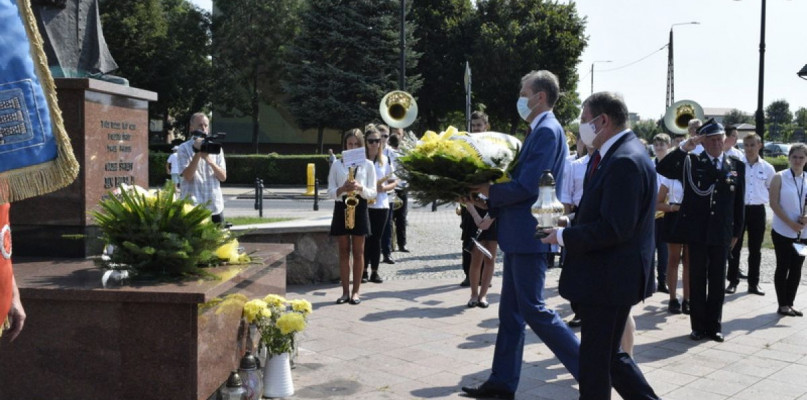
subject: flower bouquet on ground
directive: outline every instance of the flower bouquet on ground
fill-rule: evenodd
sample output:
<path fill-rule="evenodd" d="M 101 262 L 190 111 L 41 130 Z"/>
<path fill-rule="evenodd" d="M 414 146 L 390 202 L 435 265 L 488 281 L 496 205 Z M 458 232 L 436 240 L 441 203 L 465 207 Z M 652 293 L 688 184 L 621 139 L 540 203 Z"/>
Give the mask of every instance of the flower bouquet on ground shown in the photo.
<path fill-rule="evenodd" d="M 243 314 L 248 324 L 257 326 L 261 344 L 266 346 L 269 355 L 273 356 L 291 352 L 295 342 L 295 336 L 307 327 L 307 318 L 312 312 L 312 304 L 305 299 L 289 300 L 277 295 L 270 294 L 262 299 L 254 299 L 244 303 Z"/>
<path fill-rule="evenodd" d="M 445 131 L 438 134 L 432 131 L 427 131 L 414 147 L 404 150 L 404 155 L 398 158 L 399 167 L 395 174 L 407 181 L 410 193 L 423 205 L 433 202 L 447 203 L 468 195 L 472 185 L 494 181 L 501 182 L 509 179 L 506 172 L 516 158 L 521 146 L 521 141 L 511 135 L 495 132 L 487 132 L 471 134 L 460 132 L 452 126 Z"/>
<path fill-rule="evenodd" d="M 123 185 L 100 202 L 100 210 L 92 213 L 102 232 L 102 238 L 112 250 L 98 261 L 101 267 L 112 270 L 125 271 L 132 275 L 142 277 L 163 278 L 206 275 L 201 267 L 219 265 L 224 262 L 235 263 L 250 262 L 247 255 L 239 253 L 237 241 L 230 232 L 211 222 L 211 212 L 204 206 L 194 206 L 189 200 L 176 198 L 173 184 L 168 183 L 162 190 L 151 192 L 137 186 Z"/>

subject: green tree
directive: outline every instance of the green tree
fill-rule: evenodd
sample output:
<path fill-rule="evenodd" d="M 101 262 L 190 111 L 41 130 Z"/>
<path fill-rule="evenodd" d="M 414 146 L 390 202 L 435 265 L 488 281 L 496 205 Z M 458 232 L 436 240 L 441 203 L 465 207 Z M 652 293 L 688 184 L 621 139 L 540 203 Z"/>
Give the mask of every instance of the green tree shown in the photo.
<path fill-rule="evenodd" d="M 792 133 L 793 129 L 793 115 L 790 111 L 788 102 L 782 99 L 772 102 L 765 110 L 768 134 L 766 138 L 773 140 L 777 140 L 786 141 Z"/>
<path fill-rule="evenodd" d="M 217 110 L 219 106 L 226 114 L 237 116 L 250 116 L 252 120 L 252 143 L 257 154 L 260 129 L 259 111 L 261 102 L 276 106 L 281 103 L 283 92 L 280 82 L 288 75 L 284 63 L 289 47 L 299 32 L 300 22 L 300 12 L 303 2 L 295 0 L 229 0 L 216 2 L 217 12 L 213 20 L 213 65 L 216 82 L 214 94 Z"/>
<path fill-rule="evenodd" d="M 655 135 L 662 132 L 661 128 L 656 120 L 649 119 L 645 119 L 632 123 L 631 129 L 635 132 L 637 136 L 646 140 L 650 143 Z"/>
<path fill-rule="evenodd" d="M 794 117 L 794 121 L 795 127 L 807 130 L 807 108 L 801 107 L 795 112 Z"/>
<path fill-rule="evenodd" d="M 450 124 L 446 117 L 461 110 L 462 118 L 458 121 L 451 121 L 461 130 L 465 130 L 465 92 L 464 83 L 465 63 L 470 59 L 474 35 L 478 33 L 474 10 L 470 0 L 412 0 L 411 17 L 419 27 L 414 33 L 417 39 L 415 50 L 423 54 L 416 70 L 423 78 L 423 86 L 419 92 L 418 101 L 420 127 L 438 131 Z M 471 65 L 474 74 L 475 65 Z"/>
<path fill-rule="evenodd" d="M 517 113 L 515 105 L 521 77 L 530 71 L 543 69 L 551 71 L 558 76 L 563 94 L 556 105 L 554 112 L 563 126 L 579 116 L 580 100 L 576 91 L 578 77 L 576 68 L 587 42 L 584 32 L 586 19 L 578 15 L 574 1 L 566 4 L 541 0 L 480 0 L 477 4 L 480 34 L 474 48 L 475 84 L 480 100 L 487 105 L 494 126 L 501 126 L 501 130 L 514 133 L 524 127 Z"/>
<path fill-rule="evenodd" d="M 399 57 L 399 0 L 311 0 L 308 8 L 302 15 L 302 32 L 291 49 L 288 67 L 290 74 L 284 86 L 288 93 L 287 105 L 302 129 L 316 128 L 318 132 L 317 148 L 322 152 L 324 128 L 336 128 L 341 130 L 362 127 L 367 123 L 379 119 L 378 106 L 383 94 L 398 87 Z M 407 70 L 415 70 L 419 54 L 411 50 L 415 41 L 411 33 L 415 28 L 413 21 L 406 24 Z M 419 75 L 407 74 L 406 81 L 407 90 L 414 94 L 418 91 L 422 83 Z"/>
<path fill-rule="evenodd" d="M 128 79 L 132 86 L 157 92 L 159 96 L 158 101 L 150 106 L 150 118 L 167 120 L 170 115 L 184 121 L 191 113 L 206 108 L 210 85 L 210 22 L 208 13 L 192 5 L 186 0 L 101 0 L 100 11 L 106 41 L 119 67 L 115 73 Z"/>
<path fill-rule="evenodd" d="M 738 125 L 743 123 L 754 124 L 754 120 L 752 116 L 745 113 L 738 109 L 731 109 L 723 118 L 723 126 Z"/>

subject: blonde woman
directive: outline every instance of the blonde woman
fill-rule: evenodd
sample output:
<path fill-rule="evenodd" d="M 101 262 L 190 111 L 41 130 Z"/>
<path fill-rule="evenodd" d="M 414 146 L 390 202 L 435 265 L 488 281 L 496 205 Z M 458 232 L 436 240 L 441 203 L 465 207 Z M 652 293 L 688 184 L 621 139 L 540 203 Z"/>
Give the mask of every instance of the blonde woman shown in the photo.
<path fill-rule="evenodd" d="M 391 164 L 385 155 L 380 133 L 372 124 L 365 129 L 366 145 L 366 154 L 368 161 L 374 165 L 376 180 L 373 184 L 376 191 L 376 199 L 369 207 L 370 232 L 364 250 L 366 268 L 363 274 L 362 280 L 382 284 L 383 280 L 378 273 L 378 269 L 381 258 L 381 242 L 385 231 L 389 226 L 388 221 L 390 209 L 388 196 L 387 192 L 394 189 L 397 185 L 397 181 L 394 177 Z M 373 270 L 368 278 L 368 269 Z"/>
<path fill-rule="evenodd" d="M 365 160 L 364 164 L 355 167 L 353 180 L 349 180 L 349 169 L 342 159 L 331 164 L 328 182 L 328 197 L 335 200 L 333 216 L 331 226 L 330 235 L 337 238 L 339 253 L 340 277 L 343 294 L 335 303 L 342 304 L 348 302 L 355 305 L 361 303 L 360 292 L 361 276 L 364 266 L 364 254 L 365 238 L 370 232 L 370 227 L 367 206 L 367 200 L 376 197 L 375 180 L 375 169 L 371 162 Z M 348 150 L 364 147 L 364 139 L 361 130 L 354 129 L 345 133 L 343 140 L 343 149 Z M 344 200 L 351 193 L 356 195 L 359 201 L 355 209 L 354 228 L 348 229 L 345 225 L 346 206 Z M 349 292 L 350 273 L 352 269 L 353 273 L 353 291 Z M 352 268 L 350 264 L 351 253 L 353 257 Z"/>

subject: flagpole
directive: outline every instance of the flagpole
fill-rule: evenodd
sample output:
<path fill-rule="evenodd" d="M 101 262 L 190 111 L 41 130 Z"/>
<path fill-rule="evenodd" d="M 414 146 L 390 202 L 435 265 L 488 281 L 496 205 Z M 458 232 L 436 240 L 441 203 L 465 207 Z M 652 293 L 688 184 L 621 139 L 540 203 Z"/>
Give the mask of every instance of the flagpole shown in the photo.
<path fill-rule="evenodd" d="M 466 131 L 469 132 L 471 131 L 470 125 L 471 115 L 471 71 L 468 60 L 466 64 L 464 79 L 466 96 Z"/>

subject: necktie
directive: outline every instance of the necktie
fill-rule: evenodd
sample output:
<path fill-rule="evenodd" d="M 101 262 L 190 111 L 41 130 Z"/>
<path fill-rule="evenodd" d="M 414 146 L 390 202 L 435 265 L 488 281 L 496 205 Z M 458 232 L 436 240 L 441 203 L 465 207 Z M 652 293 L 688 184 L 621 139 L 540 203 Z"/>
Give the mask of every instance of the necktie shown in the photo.
<path fill-rule="evenodd" d="M 587 179 L 588 178 L 590 180 L 596 170 L 597 167 L 601 159 L 601 157 L 599 151 L 595 151 L 594 156 L 592 160 L 589 165 L 591 165 L 590 166 Z"/>
<path fill-rule="evenodd" d="M 719 166 L 718 162 L 719 160 L 718 158 L 714 158 L 713 160 L 713 164 L 716 171 L 719 170 Z"/>

